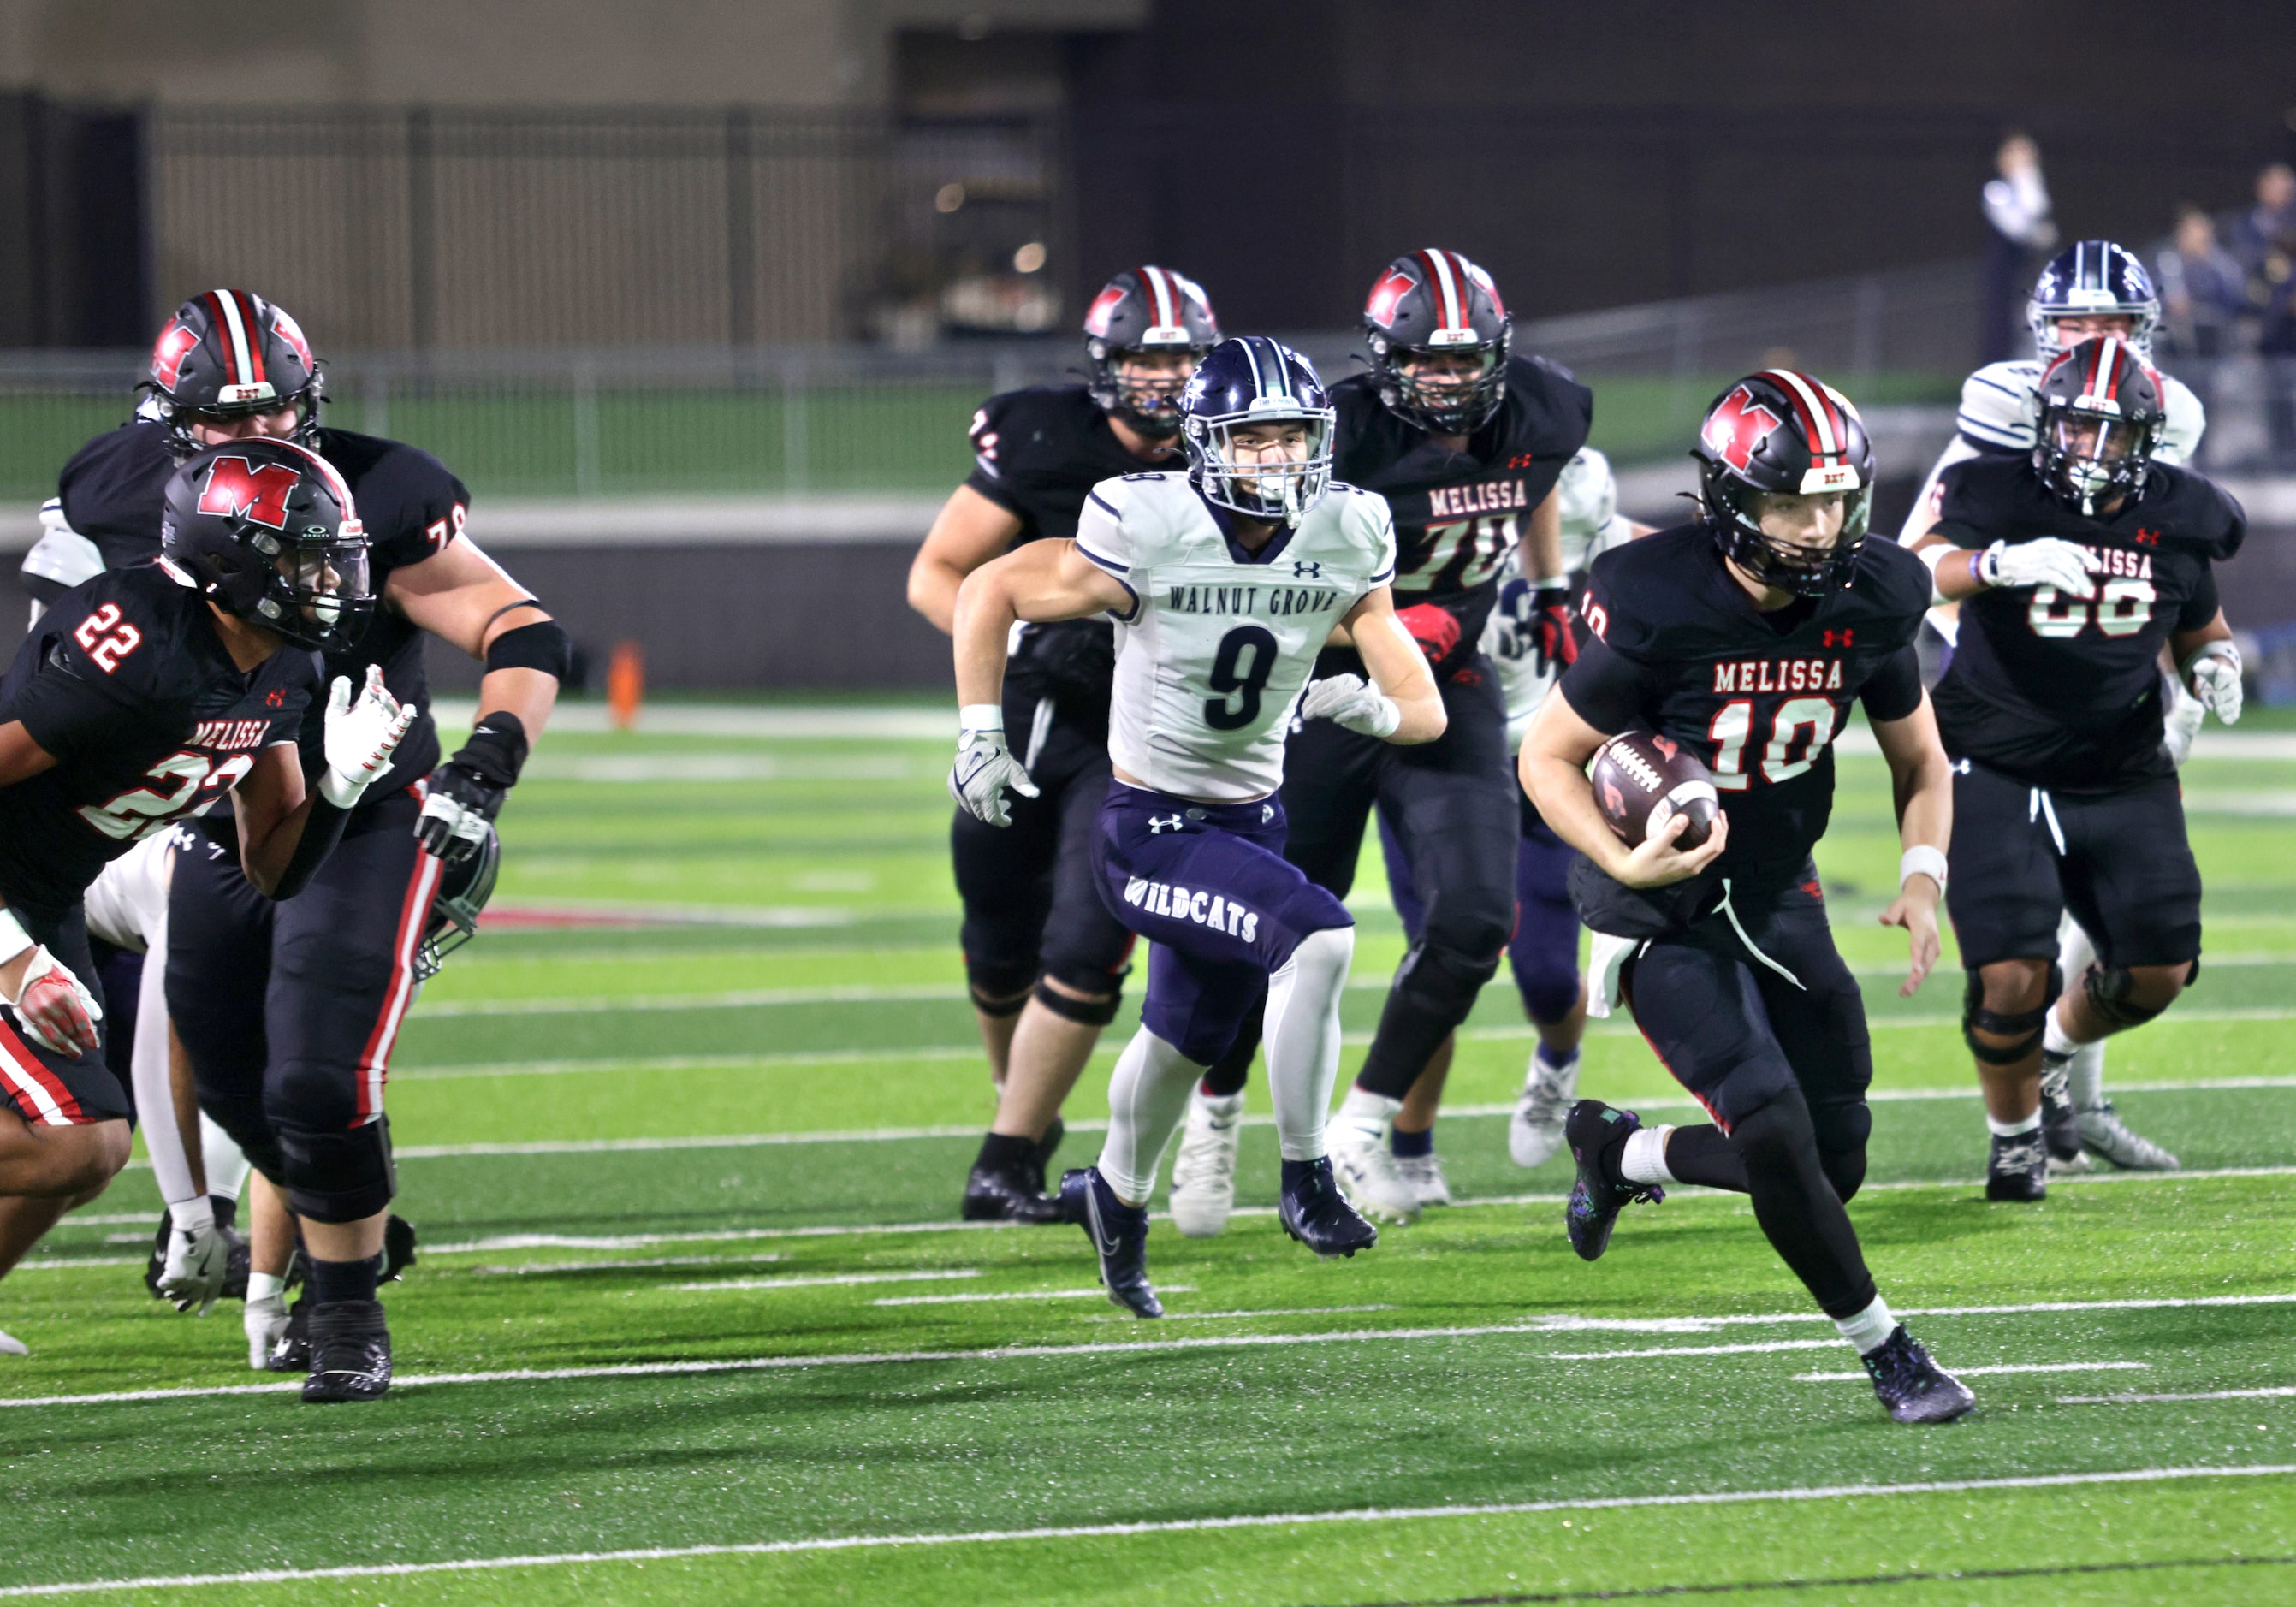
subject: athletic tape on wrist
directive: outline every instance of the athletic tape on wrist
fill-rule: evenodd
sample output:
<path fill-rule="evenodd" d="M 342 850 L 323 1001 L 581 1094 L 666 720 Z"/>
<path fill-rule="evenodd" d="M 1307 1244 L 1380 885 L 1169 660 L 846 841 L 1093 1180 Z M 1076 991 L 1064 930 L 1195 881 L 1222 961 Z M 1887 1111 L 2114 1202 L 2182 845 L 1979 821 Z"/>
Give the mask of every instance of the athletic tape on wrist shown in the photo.
<path fill-rule="evenodd" d="M 965 704 L 960 708 L 960 728 L 962 734 L 990 732 L 1002 733 L 1004 729 L 1004 715 L 1001 704 Z"/>
<path fill-rule="evenodd" d="M 1946 545 L 1934 545 L 1917 549 L 1915 554 L 1925 565 L 1931 575 L 1932 584 L 1931 603 L 1933 606 L 1950 600 L 1944 594 L 1937 578 L 1938 570 L 1947 557 L 1958 553 L 1964 550 Z"/>
<path fill-rule="evenodd" d="M 1565 574 L 1531 581 L 1532 590 L 1538 592 L 1568 590 L 1570 586 L 1569 577 Z"/>
<path fill-rule="evenodd" d="M 1904 850 L 1900 862 L 1900 886 L 1915 874 L 1927 874 L 1934 881 L 1942 893 L 1948 882 L 1948 858 L 1940 849 L 1928 844 L 1918 844 Z"/>
<path fill-rule="evenodd" d="M 2218 659 L 2227 663 L 2236 675 L 2243 669 L 2243 661 L 2236 644 L 2229 638 L 2220 638 L 2203 644 L 2183 660 L 2178 671 L 2188 685 L 2192 684 L 2192 672 L 2202 659 Z"/>

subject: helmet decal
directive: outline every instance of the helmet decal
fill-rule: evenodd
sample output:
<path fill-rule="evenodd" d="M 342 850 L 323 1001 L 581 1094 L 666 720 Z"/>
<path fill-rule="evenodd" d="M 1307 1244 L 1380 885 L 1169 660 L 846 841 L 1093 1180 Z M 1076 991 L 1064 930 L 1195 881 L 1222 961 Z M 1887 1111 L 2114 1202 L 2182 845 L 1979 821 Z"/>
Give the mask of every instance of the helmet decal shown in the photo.
<path fill-rule="evenodd" d="M 289 500 L 303 478 L 295 470 L 275 462 L 255 466 L 243 455 L 217 456 L 210 465 L 197 506 L 201 514 L 246 519 L 283 531 L 286 527 Z"/>
<path fill-rule="evenodd" d="M 184 360 L 200 344 L 201 333 L 178 319 L 170 321 L 156 340 L 151 358 L 152 381 L 164 390 L 172 391 L 178 383 Z"/>
<path fill-rule="evenodd" d="M 1702 430 L 1702 439 L 1710 449 L 1733 468 L 1743 473 L 1771 433 L 1784 421 L 1776 414 L 1756 400 L 1745 385 L 1740 384 L 1711 412 Z"/>
<path fill-rule="evenodd" d="M 272 304 L 269 307 L 274 332 L 293 348 L 307 372 L 316 372 L 316 365 L 311 347 L 297 322 L 283 308 Z"/>
<path fill-rule="evenodd" d="M 1391 267 L 1374 286 L 1366 303 L 1365 317 L 1383 329 L 1393 324 L 1397 307 L 1402 297 L 1414 288 L 1414 281 Z"/>
<path fill-rule="evenodd" d="M 1111 316 L 1125 299 L 1127 292 L 1119 284 L 1111 283 L 1101 291 L 1088 308 L 1084 324 L 1086 333 L 1095 338 L 1105 338 L 1109 331 Z"/>

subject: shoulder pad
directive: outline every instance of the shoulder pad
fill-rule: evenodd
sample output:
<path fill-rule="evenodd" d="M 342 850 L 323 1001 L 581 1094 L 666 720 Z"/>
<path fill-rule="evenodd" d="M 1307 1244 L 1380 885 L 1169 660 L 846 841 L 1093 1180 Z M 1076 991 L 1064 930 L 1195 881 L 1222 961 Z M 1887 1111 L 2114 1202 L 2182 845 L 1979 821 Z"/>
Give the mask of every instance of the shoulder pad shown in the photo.
<path fill-rule="evenodd" d="M 1666 635 L 1688 614 L 1680 581 L 1687 568 L 1685 558 L 1712 539 L 1704 524 L 1677 525 L 1598 555 L 1590 568 L 1587 601 L 1581 615 L 1609 647 L 1634 657 L 1647 658 L 1660 654 Z"/>
<path fill-rule="evenodd" d="M 196 606 L 199 596 L 156 563 L 101 574 L 59 599 L 42 622 L 42 632 L 54 632 L 50 659 L 83 680 L 127 699 L 160 703 L 180 701 L 196 689 L 187 683 L 181 638 L 189 603 Z"/>
<path fill-rule="evenodd" d="M 1546 457 L 1569 457 L 1586 444 L 1593 411 L 1593 393 L 1557 368 L 1537 359 L 1518 357 L 1510 360 L 1507 389 L 1511 405 L 1502 415 L 1509 421 L 1507 450 Z"/>
<path fill-rule="evenodd" d="M 2161 376 L 2165 417 L 2153 454 L 2155 461 L 2178 466 L 2189 463 L 2197 451 L 2206 427 L 2205 407 L 2200 399 L 2183 381 L 2163 373 Z"/>
<path fill-rule="evenodd" d="M 39 510 L 42 533 L 22 561 L 21 572 L 26 576 L 70 588 L 79 585 L 104 570 L 102 555 L 94 543 L 71 528 L 64 517 L 60 498 L 52 498 Z"/>
<path fill-rule="evenodd" d="M 2219 484 L 2197 471 L 2172 465 L 2161 465 L 2167 496 L 2161 499 L 2161 511 L 2166 521 L 2162 533 L 2177 545 L 2190 548 L 2213 562 L 2223 562 L 2236 554 L 2246 535 L 2246 514 L 2241 504 Z"/>
<path fill-rule="evenodd" d="M 2039 375 L 2038 363 L 2021 361 L 1990 364 L 1971 373 L 1964 382 L 1956 422 L 1959 431 L 1980 447 L 2021 451 L 2030 449 L 2034 442 L 2034 422 L 2030 410 Z"/>
<path fill-rule="evenodd" d="M 1611 468 L 1604 454 L 1590 447 L 1582 447 L 1563 468 L 1557 482 L 1561 517 L 1565 533 L 1590 539 L 1606 526 L 1617 511 L 1617 488 Z"/>
<path fill-rule="evenodd" d="M 1906 641 L 1912 642 L 1931 605 L 1932 578 L 1929 568 L 1913 551 L 1883 536 L 1870 535 L 1862 542 L 1851 585 L 1863 593 L 1868 605 L 1888 614 L 1903 616 Z"/>

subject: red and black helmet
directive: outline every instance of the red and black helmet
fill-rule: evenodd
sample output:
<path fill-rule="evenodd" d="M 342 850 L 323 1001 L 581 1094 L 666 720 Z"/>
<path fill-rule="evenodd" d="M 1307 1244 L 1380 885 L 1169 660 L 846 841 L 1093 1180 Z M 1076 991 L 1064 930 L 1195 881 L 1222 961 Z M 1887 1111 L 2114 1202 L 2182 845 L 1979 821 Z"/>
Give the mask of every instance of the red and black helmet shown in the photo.
<path fill-rule="evenodd" d="M 2100 503 L 2141 493 L 2150 459 L 2166 414 L 2161 381 L 2128 340 L 2108 336 L 2085 340 L 2057 356 L 2038 383 L 2034 405 L 2038 412 L 2034 465 L 2051 492 L 2086 516 L 2095 516 Z"/>
<path fill-rule="evenodd" d="M 1496 414 L 1504 399 L 1512 336 L 1512 323 L 1489 274 L 1457 252 L 1430 249 L 1399 256 L 1390 264 L 1369 293 L 1362 320 L 1375 383 L 1383 404 L 1406 422 L 1437 434 L 1471 434 Z M 1473 372 L 1422 375 L 1412 372 L 1433 360 L 1463 356 L 1474 359 Z"/>
<path fill-rule="evenodd" d="M 316 432 L 323 387 L 316 360 L 299 326 L 284 310 L 248 291 L 220 287 L 184 302 L 154 342 L 146 384 L 179 458 L 200 449 L 189 429 L 196 416 L 226 420 L 274 413 L 292 406 L 299 414 L 293 439 L 309 445 Z"/>
<path fill-rule="evenodd" d="M 1117 371 L 1126 353 L 1184 354 L 1194 366 L 1222 338 L 1216 316 L 1201 287 L 1182 274 L 1157 266 L 1144 266 L 1118 273 L 1092 300 L 1084 322 L 1091 395 L 1103 409 L 1119 415 L 1142 434 L 1160 440 L 1175 437 L 1181 428 L 1180 396 L 1189 376 L 1179 373 L 1148 381 L 1128 380 Z"/>
<path fill-rule="evenodd" d="M 166 487 L 160 533 L 162 559 L 223 610 L 299 645 L 332 652 L 352 646 L 362 634 L 373 606 L 369 584 L 368 542 L 347 483 L 336 469 L 308 447 L 284 440 L 255 438 L 199 449 L 176 471 Z"/>
<path fill-rule="evenodd" d="M 1867 532 L 1875 467 L 1874 451 L 1859 414 L 1845 396 L 1812 376 L 1786 369 L 1767 369 L 1734 382 L 1709 408 L 1693 455 L 1701 464 L 1701 501 L 1724 554 L 1764 585 L 1809 596 L 1820 595 L 1847 582 L 1857 548 Z M 1844 520 L 1832 548 L 1814 549 L 1765 535 L 1758 513 L 1762 495 L 1841 495 Z"/>

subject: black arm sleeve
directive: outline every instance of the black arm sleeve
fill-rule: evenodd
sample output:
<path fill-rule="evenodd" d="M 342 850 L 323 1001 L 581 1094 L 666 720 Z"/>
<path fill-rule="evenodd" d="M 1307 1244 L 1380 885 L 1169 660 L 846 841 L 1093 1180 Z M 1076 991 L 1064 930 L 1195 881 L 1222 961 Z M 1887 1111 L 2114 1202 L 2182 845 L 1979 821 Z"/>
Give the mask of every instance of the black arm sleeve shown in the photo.
<path fill-rule="evenodd" d="M 1647 668 L 1611 648 L 1600 637 L 1590 638 L 1557 685 L 1570 706 L 1587 724 L 1609 736 L 1646 724 L 1645 709 L 1656 700 L 1653 678 Z"/>
<path fill-rule="evenodd" d="M 2214 619 L 2220 608 L 2219 592 L 2212 569 L 2203 569 L 2201 578 L 2193 594 L 2180 611 L 2176 622 L 2176 630 L 2183 632 L 2202 629 Z"/>
<path fill-rule="evenodd" d="M 1859 697 L 1870 720 L 1887 722 L 1906 718 L 1919 707 L 1923 694 L 1917 651 L 1910 644 L 1886 658 L 1865 681 Z"/>
<path fill-rule="evenodd" d="M 269 896 L 275 902 L 292 898 L 308 885 L 314 873 L 340 840 L 348 813 L 334 806 L 316 791 L 309 796 L 309 808 L 298 844 Z"/>

